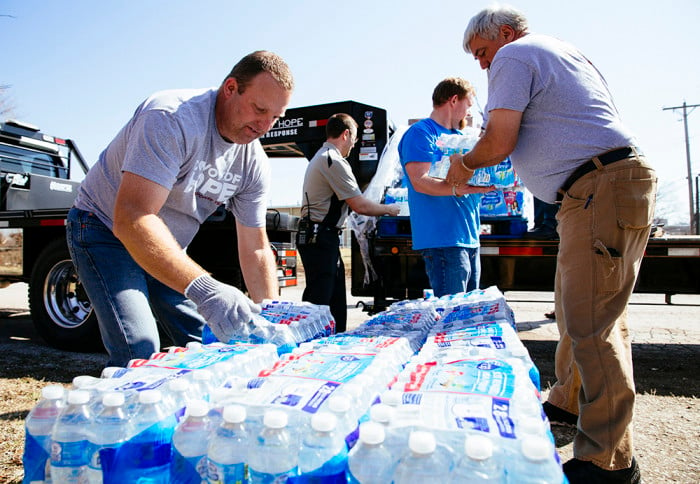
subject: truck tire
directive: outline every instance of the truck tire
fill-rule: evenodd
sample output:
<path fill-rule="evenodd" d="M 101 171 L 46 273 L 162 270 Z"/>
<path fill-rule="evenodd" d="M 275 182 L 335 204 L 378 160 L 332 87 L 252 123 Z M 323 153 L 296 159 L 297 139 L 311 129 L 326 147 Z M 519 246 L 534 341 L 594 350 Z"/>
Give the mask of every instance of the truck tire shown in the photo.
<path fill-rule="evenodd" d="M 52 347 L 63 350 L 83 352 L 104 352 L 96 316 L 92 310 L 91 304 L 79 280 L 71 259 L 65 240 L 53 240 L 40 253 L 33 268 L 29 284 L 29 305 L 34 326 L 41 337 Z"/>

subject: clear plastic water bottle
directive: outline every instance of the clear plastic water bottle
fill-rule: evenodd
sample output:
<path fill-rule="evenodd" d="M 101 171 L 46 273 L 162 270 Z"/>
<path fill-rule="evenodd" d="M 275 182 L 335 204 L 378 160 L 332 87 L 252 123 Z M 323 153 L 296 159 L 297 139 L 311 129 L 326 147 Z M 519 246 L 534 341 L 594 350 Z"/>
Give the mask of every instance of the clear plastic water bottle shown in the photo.
<path fill-rule="evenodd" d="M 325 409 L 336 416 L 337 421 L 336 430 L 345 438 L 348 448 L 352 448 L 357 439 L 357 434 L 358 420 L 353 414 L 350 401 L 346 396 L 340 395 L 332 395 L 325 404 Z"/>
<path fill-rule="evenodd" d="M 208 402 L 209 398 L 209 394 L 214 385 L 214 378 L 212 372 L 207 369 L 200 369 L 192 372 L 191 381 L 192 388 L 191 389 L 191 395 L 196 399 L 202 399 Z"/>
<path fill-rule="evenodd" d="M 82 390 L 71 390 L 68 394 L 67 405 L 63 408 L 56 421 L 53 429 L 51 441 L 51 474 L 52 482 L 69 484 L 85 482 L 86 478 L 88 459 L 88 430 L 92 417 L 89 406 L 90 394 Z"/>
<path fill-rule="evenodd" d="M 188 404 L 184 419 L 176 427 L 173 436 L 173 456 L 171 466 L 171 478 L 170 482 L 180 484 L 198 484 L 207 480 L 207 458 L 208 441 L 210 433 L 209 406 L 205 400 L 194 400 Z"/>
<path fill-rule="evenodd" d="M 473 482 L 493 484 L 505 484 L 505 473 L 498 456 L 494 454 L 494 446 L 492 440 L 486 436 L 478 435 L 468 435 L 465 440 L 464 453 L 458 461 L 450 475 L 450 483 L 459 484 L 469 482 Z"/>
<path fill-rule="evenodd" d="M 166 390 L 163 398 L 164 402 L 165 410 L 170 413 L 174 413 L 178 421 L 184 416 L 186 406 L 192 401 L 196 399 L 193 395 L 193 387 L 191 382 L 186 378 L 177 378 L 171 380 L 167 383 Z"/>
<path fill-rule="evenodd" d="M 385 445 L 392 454 L 394 461 L 398 461 L 403 450 L 407 448 L 407 444 L 408 436 L 404 429 L 393 428 L 392 423 L 396 412 L 395 408 L 383 403 L 379 403 L 372 406 L 369 413 L 371 420 L 383 426 L 385 433 Z"/>
<path fill-rule="evenodd" d="M 311 431 L 303 438 L 299 454 L 299 475 L 289 481 L 296 484 L 325 483 L 344 483 L 347 464 L 348 452 L 344 437 L 336 431 L 337 418 L 333 414 L 326 412 L 320 412 L 313 415 L 311 419 Z"/>
<path fill-rule="evenodd" d="M 283 482 L 297 474 L 298 452 L 298 442 L 292 438 L 288 429 L 288 415 L 283 411 L 274 409 L 265 411 L 263 422 L 263 427 L 260 433 L 253 443 L 249 453 L 249 472 L 251 484 L 265 484 Z"/>
<path fill-rule="evenodd" d="M 121 451 L 117 457 L 116 470 L 121 473 L 121 482 L 135 482 L 153 484 L 167 484 L 169 480 L 173 431 L 177 422 L 174 415 L 165 411 L 162 402 L 162 393 L 158 390 L 144 390 L 139 393 L 139 403 L 135 414 L 130 421 L 129 430 L 130 439 L 123 445 Z"/>
<path fill-rule="evenodd" d="M 559 463 L 555 460 L 553 443 L 545 437 L 535 436 L 525 436 L 520 443 L 520 452 L 515 454 L 511 460 L 506 464 L 506 483 L 511 484 L 561 484 L 563 480 L 563 472 Z"/>
<path fill-rule="evenodd" d="M 41 482 L 50 477 L 50 465 L 51 435 L 53 427 L 62 409 L 65 405 L 65 392 L 62 385 L 46 385 L 41 392 L 41 398 L 27 416 L 25 420 L 25 441 L 23 458 L 24 476 L 23 483 Z"/>
<path fill-rule="evenodd" d="M 89 459 L 87 472 L 88 482 L 92 484 L 100 484 L 110 481 L 109 476 L 104 477 L 105 469 L 108 473 L 114 470 L 114 463 L 116 454 L 128 437 L 128 417 L 124 409 L 125 401 L 124 394 L 120 392 L 110 392 L 103 395 L 101 410 L 94 418 L 90 427 L 89 438 Z"/>
<path fill-rule="evenodd" d="M 221 424 L 215 429 L 210 439 L 207 452 L 208 462 L 208 482 L 212 484 L 247 484 L 249 480 L 247 460 L 248 460 L 248 448 L 250 444 L 249 435 L 245 424 L 246 414 L 245 406 L 237 405 L 230 405 L 223 408 Z"/>
<path fill-rule="evenodd" d="M 404 455 L 399 461 L 394 471 L 393 479 L 395 484 L 407 484 L 419 482 L 442 482 L 446 481 L 450 471 L 451 463 L 442 453 L 437 451 L 437 445 L 435 437 L 432 432 L 422 431 L 412 431 L 409 437 L 409 448 L 410 452 Z"/>
<path fill-rule="evenodd" d="M 530 379 L 538 392 L 541 390 L 541 377 L 538 368 L 533 362 L 526 348 L 521 344 L 515 344 L 509 349 L 510 357 L 521 361 L 523 366 L 527 372 Z"/>
<path fill-rule="evenodd" d="M 350 451 L 348 455 L 348 463 L 347 482 L 351 484 L 385 484 L 391 482 L 393 470 L 392 459 L 390 452 L 384 445 L 384 428 L 378 423 L 369 421 L 359 425 L 359 439 L 357 443 Z"/>

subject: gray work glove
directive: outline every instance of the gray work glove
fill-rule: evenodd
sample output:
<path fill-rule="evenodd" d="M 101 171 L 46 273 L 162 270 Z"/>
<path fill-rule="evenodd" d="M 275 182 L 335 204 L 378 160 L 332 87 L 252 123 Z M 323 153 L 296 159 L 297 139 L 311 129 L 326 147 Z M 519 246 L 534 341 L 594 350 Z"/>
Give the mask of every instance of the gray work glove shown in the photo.
<path fill-rule="evenodd" d="M 254 313 L 261 313 L 261 307 L 248 298 L 238 288 L 219 282 L 208 274 L 204 274 L 193 280 L 185 290 L 185 295 L 195 303 L 198 311 L 205 319 L 210 328 L 219 341 L 226 343 L 231 339 L 235 332 L 241 330 L 244 324 L 250 321 Z"/>

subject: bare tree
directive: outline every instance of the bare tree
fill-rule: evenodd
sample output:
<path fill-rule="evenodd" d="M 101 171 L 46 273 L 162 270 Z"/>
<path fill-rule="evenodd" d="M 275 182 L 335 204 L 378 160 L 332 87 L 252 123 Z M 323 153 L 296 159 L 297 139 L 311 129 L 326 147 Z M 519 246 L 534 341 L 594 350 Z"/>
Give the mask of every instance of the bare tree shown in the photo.
<path fill-rule="evenodd" d="M 0 120 L 3 120 L 8 117 L 14 116 L 14 112 L 15 106 L 11 99 L 7 93 L 9 91 L 10 85 L 0 84 Z M 0 14 L 0 17 L 15 18 L 13 15 L 4 14 Z"/>
<path fill-rule="evenodd" d="M 4 120 L 8 117 L 14 116 L 15 106 L 8 94 L 10 86 L 8 85 L 0 85 L 0 120 Z"/>

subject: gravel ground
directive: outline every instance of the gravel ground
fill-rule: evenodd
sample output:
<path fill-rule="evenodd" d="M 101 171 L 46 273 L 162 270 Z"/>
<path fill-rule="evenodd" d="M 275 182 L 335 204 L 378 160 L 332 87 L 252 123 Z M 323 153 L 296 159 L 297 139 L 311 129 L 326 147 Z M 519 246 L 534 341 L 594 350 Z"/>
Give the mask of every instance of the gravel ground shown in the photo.
<path fill-rule="evenodd" d="M 697 316 L 700 296 L 674 296 L 674 305 L 664 304 L 662 295 L 635 295 L 629 309 L 633 342 L 637 404 L 634 422 L 636 453 L 645 483 L 700 483 L 700 460 L 694 444 L 700 437 L 700 380 L 696 377 L 700 358 L 700 321 Z M 21 284 L 0 290 L 0 352 L 3 356 L 0 373 L 0 483 L 22 482 L 23 420 L 38 398 L 41 387 L 54 382 L 68 385 L 74 376 L 82 374 L 98 375 L 106 360 L 105 354 L 86 354 L 62 352 L 46 346 L 33 329 Z M 553 382 L 553 359 L 557 336 L 556 324 L 543 316 L 553 306 L 551 293 L 507 293 L 506 297 L 515 312 L 520 335 L 541 373 L 544 397 Z M 553 431 L 561 458 L 564 462 L 572 456 L 573 431 L 556 427 Z M 359 298 L 349 297 L 349 327 L 366 320 L 367 315 L 354 306 Z M 299 287 L 283 289 L 282 298 L 299 301 L 304 279 L 302 273 Z"/>

